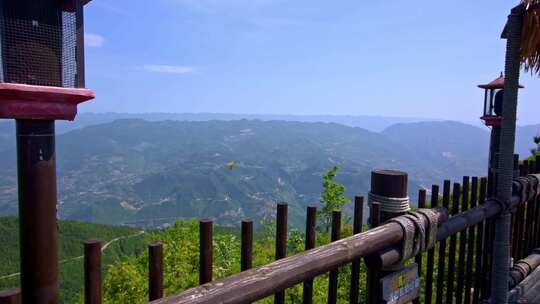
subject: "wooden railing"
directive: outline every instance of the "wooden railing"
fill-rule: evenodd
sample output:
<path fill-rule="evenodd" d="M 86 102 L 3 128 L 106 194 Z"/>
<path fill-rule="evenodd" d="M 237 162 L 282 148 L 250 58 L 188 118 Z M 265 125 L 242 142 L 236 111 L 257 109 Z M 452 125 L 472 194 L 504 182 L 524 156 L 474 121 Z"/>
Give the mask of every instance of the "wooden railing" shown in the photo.
<path fill-rule="evenodd" d="M 241 225 L 241 273 L 214 280 L 212 276 L 213 256 L 212 239 L 213 223 L 210 219 L 200 220 L 200 286 L 163 298 L 163 245 L 159 242 L 149 244 L 149 300 L 153 303 L 250 303 L 273 295 L 276 303 L 285 303 L 285 289 L 303 283 L 303 303 L 312 303 L 313 293 L 313 278 L 328 272 L 328 303 L 337 303 L 338 267 L 351 267 L 350 286 L 348 299 L 350 303 L 376 303 L 381 292 L 377 290 L 380 270 L 399 261 L 404 232 L 399 224 L 390 222 L 362 232 L 364 202 L 363 197 L 359 196 L 354 200 L 353 235 L 340 240 L 341 214 L 338 210 L 333 213 L 331 227 L 331 243 L 315 248 L 316 224 L 316 206 L 308 206 L 305 236 L 306 251 L 287 257 L 287 203 L 277 204 L 275 246 L 276 261 L 252 269 L 253 222 L 245 219 Z M 501 203 L 488 197 L 489 182 L 487 178 L 464 177 L 461 183 L 452 183 L 448 180 L 444 181 L 441 198 L 439 185 L 432 185 L 430 204 L 426 202 L 427 197 L 426 190 L 420 190 L 418 207 L 427 206 L 433 208 L 439 220 L 436 247 L 419 254 L 415 257 L 421 279 L 422 294 L 414 303 L 477 303 L 490 297 L 491 253 L 493 244 L 494 218 L 502 209 Z M 525 257 L 535 248 L 540 247 L 540 201 L 535 191 L 539 186 L 536 182 L 540 175 L 526 179 L 515 178 L 511 204 L 513 209 L 512 256 L 515 261 Z M 100 251 L 94 242 L 86 242 L 85 247 L 85 303 L 101 303 L 101 274 Z M 540 172 L 540 157 L 534 162 L 523 162 L 520 166 L 519 177 Z M 360 264 L 363 259 L 368 265 L 368 283 L 360 287 Z M 370 207 L 371 225 L 377 226 L 380 212 L 379 205 L 375 203 Z M 18 293 L 11 291 L 0 294 L 0 303 L 14 303 L 8 299 L 17 299 Z M 366 298 L 360 299 L 360 289 L 365 289 Z"/>

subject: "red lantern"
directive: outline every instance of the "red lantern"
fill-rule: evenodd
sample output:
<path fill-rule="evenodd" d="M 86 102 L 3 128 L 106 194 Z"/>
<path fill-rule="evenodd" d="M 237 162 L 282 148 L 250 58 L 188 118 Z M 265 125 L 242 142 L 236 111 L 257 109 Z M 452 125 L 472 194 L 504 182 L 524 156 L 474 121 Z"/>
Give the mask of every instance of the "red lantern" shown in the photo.
<path fill-rule="evenodd" d="M 484 99 L 484 106 L 483 115 L 481 118 L 484 122 L 486 126 L 500 126 L 502 117 L 502 108 L 504 92 L 504 86 L 505 78 L 502 73 L 498 78 L 487 84 L 478 85 L 478 87 L 485 90 Z M 525 88 L 520 85 L 519 88 Z"/>

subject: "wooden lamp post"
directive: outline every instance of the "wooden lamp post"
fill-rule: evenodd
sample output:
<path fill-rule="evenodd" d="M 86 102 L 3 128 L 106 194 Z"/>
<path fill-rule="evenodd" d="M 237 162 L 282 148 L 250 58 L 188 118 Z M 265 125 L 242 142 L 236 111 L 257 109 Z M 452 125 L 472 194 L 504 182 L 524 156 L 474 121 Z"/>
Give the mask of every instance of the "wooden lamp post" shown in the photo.
<path fill-rule="evenodd" d="M 20 237 L 20 263 L 22 303 L 58 303 L 58 235 L 56 219 L 57 205 L 55 142 L 54 120 L 74 120 L 78 104 L 94 98 L 94 92 L 84 88 L 84 48 L 83 7 L 89 0 L 5 0 L 0 3 L 0 118 L 16 119 Z"/>

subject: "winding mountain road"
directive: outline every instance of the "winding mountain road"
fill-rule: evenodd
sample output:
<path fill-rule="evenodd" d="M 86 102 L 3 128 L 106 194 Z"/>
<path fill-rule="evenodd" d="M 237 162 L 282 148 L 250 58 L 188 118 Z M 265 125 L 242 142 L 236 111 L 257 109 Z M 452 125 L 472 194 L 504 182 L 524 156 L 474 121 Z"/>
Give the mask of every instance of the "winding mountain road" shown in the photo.
<path fill-rule="evenodd" d="M 143 230 L 134 234 L 118 237 L 111 240 L 104 244 L 101 248 L 101 252 L 103 253 L 107 247 L 108 247 L 112 244 L 118 241 L 125 239 L 139 236 L 144 234 L 146 232 Z M 84 256 L 82 255 L 66 259 L 59 261 L 59 264 L 63 264 L 69 262 L 82 259 Z M 16 272 L 18 273 L 13 273 L 8 275 L 2 276 L 0 276 L 0 280 L 19 276 L 21 272 Z"/>

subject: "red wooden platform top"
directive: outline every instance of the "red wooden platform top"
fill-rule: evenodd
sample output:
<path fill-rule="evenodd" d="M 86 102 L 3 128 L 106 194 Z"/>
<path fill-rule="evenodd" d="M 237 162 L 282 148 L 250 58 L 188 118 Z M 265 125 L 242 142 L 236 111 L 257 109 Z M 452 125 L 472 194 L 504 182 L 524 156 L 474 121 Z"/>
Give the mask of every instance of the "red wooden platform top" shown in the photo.
<path fill-rule="evenodd" d="M 89 89 L 79 88 L 70 88 L 30 85 L 9 83 L 0 83 L 0 118 L 25 119 L 58 120 L 73 120 L 76 116 L 78 104 L 95 98 L 93 91 Z"/>

